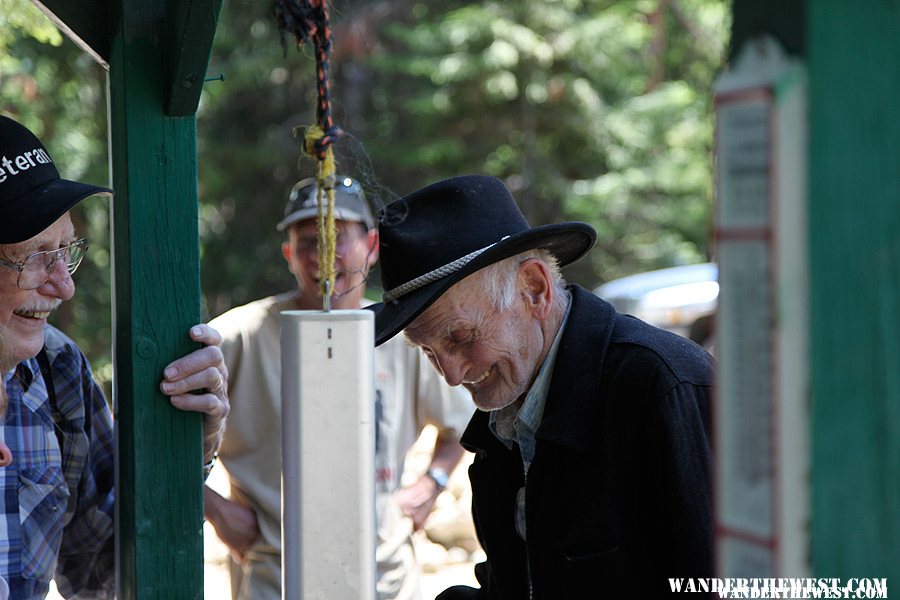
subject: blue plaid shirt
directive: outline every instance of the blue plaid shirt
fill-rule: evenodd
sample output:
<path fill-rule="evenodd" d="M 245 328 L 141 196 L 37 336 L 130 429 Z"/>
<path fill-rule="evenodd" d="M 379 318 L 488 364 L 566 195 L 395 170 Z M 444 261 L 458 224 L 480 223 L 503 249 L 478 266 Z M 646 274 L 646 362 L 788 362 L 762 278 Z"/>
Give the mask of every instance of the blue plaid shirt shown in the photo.
<path fill-rule="evenodd" d="M 45 331 L 44 353 L 50 384 L 45 379 L 38 356 L 20 363 L 13 372 L 3 375 L 10 406 L 0 431 L 13 454 L 13 463 L 1 471 L 3 501 L 0 528 L 0 574 L 10 585 L 10 598 L 26 600 L 45 598 L 52 577 L 63 597 L 113 598 L 115 588 L 114 517 L 114 454 L 112 418 L 101 391 L 95 383 L 87 360 L 75 344 L 57 329 L 48 326 Z"/>

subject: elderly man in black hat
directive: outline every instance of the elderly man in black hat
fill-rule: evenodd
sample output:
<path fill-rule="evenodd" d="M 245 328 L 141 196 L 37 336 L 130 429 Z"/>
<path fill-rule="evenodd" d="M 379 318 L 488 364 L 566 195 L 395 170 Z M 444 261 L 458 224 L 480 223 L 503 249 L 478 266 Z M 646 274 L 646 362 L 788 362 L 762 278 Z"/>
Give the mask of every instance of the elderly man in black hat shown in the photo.
<path fill-rule="evenodd" d="M 11 598 L 28 600 L 46 597 L 51 578 L 65 597 L 113 598 L 115 593 L 113 424 L 103 393 L 93 380 L 90 364 L 74 342 L 47 322 L 53 310 L 73 296 L 75 289 L 72 277 L 87 250 L 87 241 L 77 237 L 68 211 L 83 198 L 112 190 L 62 179 L 44 146 L 26 127 L 0 115 L 0 341 L 0 371 L 9 406 L 0 433 L 8 448 L 12 462 L 0 471 L 2 494 L 0 521 L 0 577 L 8 582 Z M 161 388 L 177 409 L 204 412 L 204 460 L 210 469 L 228 409 L 225 366 L 218 345 L 222 338 L 205 324 L 190 328 L 190 338 L 207 346 L 167 365 Z M 190 393 L 205 388 L 202 394 Z"/>
<path fill-rule="evenodd" d="M 566 598 L 656 596 L 671 593 L 668 578 L 712 576 L 711 465 L 709 431 L 714 362 L 703 349 L 689 341 L 618 313 L 607 303 L 577 286 L 565 286 L 558 269 L 587 254 L 595 240 L 595 230 L 581 222 L 529 227 L 503 182 L 489 176 L 463 176 L 435 183 L 385 207 L 380 216 L 381 262 L 384 302 L 375 306 L 377 345 L 403 330 L 410 343 L 421 348 L 448 383 L 468 388 L 478 409 L 461 441 L 477 457 L 469 472 L 473 490 L 473 517 L 487 560 L 475 568 L 481 589 L 458 586 L 446 590 L 439 598 Z"/>

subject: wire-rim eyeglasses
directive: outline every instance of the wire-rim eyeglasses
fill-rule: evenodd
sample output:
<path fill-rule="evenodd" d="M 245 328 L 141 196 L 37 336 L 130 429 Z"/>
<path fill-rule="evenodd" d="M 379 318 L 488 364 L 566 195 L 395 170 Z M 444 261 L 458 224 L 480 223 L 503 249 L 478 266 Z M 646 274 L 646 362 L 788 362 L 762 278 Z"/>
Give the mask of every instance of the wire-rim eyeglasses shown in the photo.
<path fill-rule="evenodd" d="M 55 250 L 42 251 L 31 254 L 21 261 L 15 262 L 0 259 L 0 265 L 13 269 L 18 271 L 17 285 L 19 289 L 26 290 L 36 289 L 48 281 L 57 262 L 64 259 L 69 275 L 74 274 L 81 263 L 88 248 L 88 241 L 84 237 Z"/>

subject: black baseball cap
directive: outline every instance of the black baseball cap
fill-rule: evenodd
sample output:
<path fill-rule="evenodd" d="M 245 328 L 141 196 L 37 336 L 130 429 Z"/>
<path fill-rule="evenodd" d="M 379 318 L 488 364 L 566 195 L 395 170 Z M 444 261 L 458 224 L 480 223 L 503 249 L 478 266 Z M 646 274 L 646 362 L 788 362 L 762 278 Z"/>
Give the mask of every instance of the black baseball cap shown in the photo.
<path fill-rule="evenodd" d="M 81 200 L 94 194 L 112 194 L 110 189 L 62 179 L 51 157 L 37 137 L 25 127 L 7 116 L 0 116 L 0 244 L 14 244 L 30 239 L 51 225 Z"/>
<path fill-rule="evenodd" d="M 335 203 L 335 219 L 344 221 L 364 223 L 367 229 L 372 229 L 375 225 L 375 221 L 363 190 L 360 184 L 352 178 L 336 174 L 334 181 Z M 297 182 L 292 188 L 284 213 L 284 217 L 277 225 L 277 230 L 282 231 L 291 225 L 302 220 L 316 217 L 318 203 L 316 178 L 307 178 Z"/>

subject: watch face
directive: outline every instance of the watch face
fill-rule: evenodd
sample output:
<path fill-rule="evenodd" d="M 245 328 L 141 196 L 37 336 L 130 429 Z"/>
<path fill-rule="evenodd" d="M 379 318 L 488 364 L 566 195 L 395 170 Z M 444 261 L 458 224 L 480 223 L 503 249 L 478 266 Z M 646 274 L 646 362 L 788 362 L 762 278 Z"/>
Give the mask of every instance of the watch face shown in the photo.
<path fill-rule="evenodd" d="M 448 473 L 442 469 L 436 468 L 432 468 L 427 471 L 427 475 L 435 481 L 440 488 L 446 488 L 449 478 Z"/>

